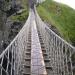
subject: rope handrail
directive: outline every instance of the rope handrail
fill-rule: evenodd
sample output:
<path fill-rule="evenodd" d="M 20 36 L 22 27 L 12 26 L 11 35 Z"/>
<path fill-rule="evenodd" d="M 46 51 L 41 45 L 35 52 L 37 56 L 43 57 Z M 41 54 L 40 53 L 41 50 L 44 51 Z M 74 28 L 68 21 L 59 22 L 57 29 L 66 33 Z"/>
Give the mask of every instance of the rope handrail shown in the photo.
<path fill-rule="evenodd" d="M 74 69 L 75 65 L 74 67 L 75 61 L 74 62 L 75 58 L 75 55 L 74 57 L 75 53 L 75 47 L 70 44 L 63 39 L 59 36 L 46 25 L 41 19 L 38 14 L 36 10 L 36 9 L 35 7 L 35 11 L 36 19 L 35 17 L 36 20 L 38 31 L 41 35 L 42 36 L 46 51 L 50 60 L 50 64 L 48 66 L 52 67 L 53 71 L 54 72 L 49 71 L 54 74 L 51 75 L 74 75 L 75 74 L 74 70 L 75 72 L 75 67 Z"/>
<path fill-rule="evenodd" d="M 58 35 L 47 26 L 42 20 L 38 14 L 36 10 L 36 6 L 35 9 L 35 11 L 36 15 L 35 13 L 36 17 L 38 16 L 40 20 L 40 22 L 41 20 L 44 26 L 45 24 L 45 29 L 53 34 L 66 44 L 72 48 L 75 49 L 75 47 L 71 44 L 69 43 Z M 37 21 L 36 20 L 36 22 L 37 22 Z"/>
<path fill-rule="evenodd" d="M 22 30 L 24 29 L 26 24 L 28 23 L 29 17 L 28 18 L 24 26 L 23 27 L 13 40 L 12 42 L 11 40 L 11 42 L 3 52 L 0 56 L 0 59 L 2 57 L 9 48 L 14 42 L 18 37 L 20 33 L 21 35 Z"/>
<path fill-rule="evenodd" d="M 50 32 L 62 41 L 70 47 L 74 49 L 75 51 L 75 47 L 62 38 L 59 36 L 47 26 L 46 25 L 46 29 L 49 33 Z"/>
<path fill-rule="evenodd" d="M 16 75 L 20 72 L 19 71 L 22 61 L 23 57 L 22 56 L 24 52 L 26 49 L 28 37 L 28 35 L 30 27 L 30 20 L 31 14 L 29 11 L 29 16 L 24 26 L 23 27 L 14 39 L 2 53 L 0 56 L 0 75 Z"/>

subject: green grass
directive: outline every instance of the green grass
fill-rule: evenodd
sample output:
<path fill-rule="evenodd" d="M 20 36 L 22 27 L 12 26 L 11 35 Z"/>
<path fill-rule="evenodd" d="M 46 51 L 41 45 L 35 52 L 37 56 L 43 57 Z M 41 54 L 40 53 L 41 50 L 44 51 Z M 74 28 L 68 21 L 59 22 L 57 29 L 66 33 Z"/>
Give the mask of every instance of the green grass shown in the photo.
<path fill-rule="evenodd" d="M 11 17 L 12 20 L 14 21 L 25 22 L 27 19 L 28 15 L 28 11 L 27 10 L 23 10 L 19 16 L 18 14 L 16 15 Z"/>
<path fill-rule="evenodd" d="M 66 5 L 55 2 L 51 0 L 47 0 L 41 4 L 37 6 L 37 10 L 39 14 L 42 19 L 43 20 L 56 27 L 56 28 L 59 32 L 62 37 L 69 42 L 75 45 L 75 10 L 74 10 Z"/>
<path fill-rule="evenodd" d="M 21 0 L 21 4 L 23 8 L 23 11 L 19 14 L 17 14 L 13 16 L 11 16 L 11 18 L 13 21 L 17 21 L 24 22 L 24 24 L 27 19 L 28 15 L 28 0 Z"/>

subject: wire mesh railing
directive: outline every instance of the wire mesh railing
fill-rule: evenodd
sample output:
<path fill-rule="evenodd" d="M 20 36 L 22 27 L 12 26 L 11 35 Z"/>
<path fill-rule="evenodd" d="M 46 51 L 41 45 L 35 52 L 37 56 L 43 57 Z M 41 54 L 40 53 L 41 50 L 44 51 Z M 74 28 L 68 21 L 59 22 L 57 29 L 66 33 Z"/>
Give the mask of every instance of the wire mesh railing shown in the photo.
<path fill-rule="evenodd" d="M 49 60 L 50 58 L 50 62 L 49 66 L 52 67 L 51 74 L 52 75 L 75 75 L 75 47 L 74 47 L 68 43 L 56 34 L 42 21 L 37 13 L 37 12 L 35 9 L 36 21 L 38 30 L 42 36 L 44 44 L 45 44 L 45 48 L 48 55 Z"/>
<path fill-rule="evenodd" d="M 22 60 L 23 56 L 22 58 L 23 53 L 26 49 L 27 45 L 28 35 L 30 27 L 30 18 L 31 14 L 29 12 L 29 16 L 28 19 L 26 23 L 18 34 L 10 44 L 3 52 L 0 56 L 0 75 L 18 75 L 20 68 Z"/>

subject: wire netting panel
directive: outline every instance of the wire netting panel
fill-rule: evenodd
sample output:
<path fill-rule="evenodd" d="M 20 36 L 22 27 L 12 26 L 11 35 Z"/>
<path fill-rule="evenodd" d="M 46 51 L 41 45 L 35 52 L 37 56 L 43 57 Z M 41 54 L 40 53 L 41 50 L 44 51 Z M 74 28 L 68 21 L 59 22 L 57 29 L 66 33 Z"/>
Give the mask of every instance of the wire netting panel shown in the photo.
<path fill-rule="evenodd" d="M 52 68 L 51 72 L 52 70 L 51 74 L 52 73 L 51 75 L 75 75 L 75 47 L 74 47 L 68 43 L 60 37 L 49 28 L 48 25 L 47 25 L 42 21 L 37 13 L 37 12 L 35 9 L 36 21 L 38 30 L 42 36 L 44 44 L 45 44 L 45 48 L 47 53 L 50 60 L 50 65 L 48 65 Z"/>
<path fill-rule="evenodd" d="M 30 28 L 30 16 L 31 16 L 29 12 L 29 16 L 28 19 L 26 23 L 18 34 L 10 44 L 3 52 L 0 56 L 0 75 L 18 75 L 19 71 L 21 67 L 20 68 L 21 65 L 23 56 L 22 56 L 24 52 L 26 49 L 28 37 L 28 35 Z"/>

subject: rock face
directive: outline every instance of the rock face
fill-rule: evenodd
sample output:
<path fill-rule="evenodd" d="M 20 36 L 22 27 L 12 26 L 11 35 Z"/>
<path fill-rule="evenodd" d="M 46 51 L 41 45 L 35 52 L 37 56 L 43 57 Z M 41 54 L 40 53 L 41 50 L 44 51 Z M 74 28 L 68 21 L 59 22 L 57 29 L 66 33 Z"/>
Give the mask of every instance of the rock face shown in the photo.
<path fill-rule="evenodd" d="M 16 4 L 20 3 L 20 0 L 0 0 L 0 54 L 7 46 L 10 42 L 15 36 L 17 34 L 17 31 L 14 32 L 12 31 L 11 27 L 13 23 L 12 22 L 9 18 L 9 16 L 8 15 L 11 14 L 10 16 L 14 13 L 11 14 L 11 12 L 10 12 L 11 9 L 17 10 L 17 5 Z M 12 39 L 10 39 L 10 37 L 9 36 L 12 34 Z M 13 32 L 14 34 L 12 34 Z M 13 10 L 12 11 L 13 12 Z M 18 2 L 17 2 L 18 1 Z M 17 2 L 17 3 L 16 2 Z M 10 13 L 9 12 L 10 12 Z M 15 28 L 15 27 L 14 28 Z M 15 30 L 15 29 L 14 29 Z"/>
<path fill-rule="evenodd" d="M 8 35 L 7 30 L 7 25 L 6 27 L 7 18 L 6 13 L 7 15 L 6 11 L 10 9 L 11 5 L 10 4 L 10 0 L 9 1 L 7 0 L 0 0 L 0 54 L 4 48 L 3 49 L 3 44 L 4 46 L 5 42 L 3 42 L 7 40 L 7 33 Z"/>
<path fill-rule="evenodd" d="M 4 13 L 4 12 L 0 10 L 0 52 L 2 48 L 2 44 L 3 42 L 2 41 L 8 36 L 4 36 L 6 33 L 6 24 L 5 26 L 6 20 L 6 13 Z"/>

